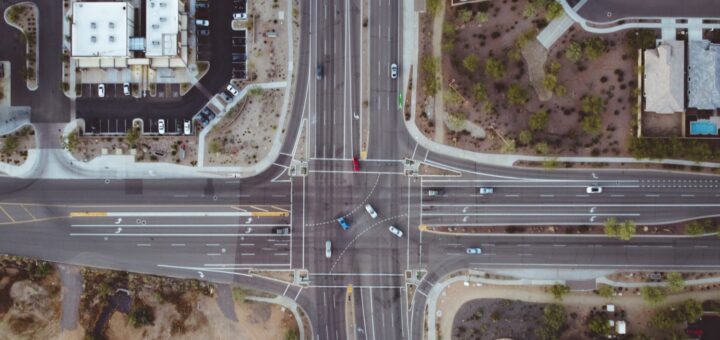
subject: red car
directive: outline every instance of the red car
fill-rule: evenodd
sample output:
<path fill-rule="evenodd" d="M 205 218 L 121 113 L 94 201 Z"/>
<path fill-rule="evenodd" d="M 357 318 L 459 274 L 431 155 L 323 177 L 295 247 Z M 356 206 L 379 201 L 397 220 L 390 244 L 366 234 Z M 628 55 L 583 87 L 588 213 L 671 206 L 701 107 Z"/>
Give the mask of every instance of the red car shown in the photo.
<path fill-rule="evenodd" d="M 356 171 L 360 171 L 360 164 L 357 157 L 355 157 L 357 156 L 353 157 L 353 170 Z"/>

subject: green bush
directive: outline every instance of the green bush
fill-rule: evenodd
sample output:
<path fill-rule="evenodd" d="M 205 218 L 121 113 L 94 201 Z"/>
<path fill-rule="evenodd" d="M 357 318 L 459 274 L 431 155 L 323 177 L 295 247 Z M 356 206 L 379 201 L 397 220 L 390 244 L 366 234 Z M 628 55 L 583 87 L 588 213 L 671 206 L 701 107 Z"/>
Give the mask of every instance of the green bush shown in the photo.
<path fill-rule="evenodd" d="M 590 114 L 584 116 L 581 121 L 581 127 L 583 131 L 589 134 L 601 132 L 602 128 L 602 117 L 598 114 Z"/>
<path fill-rule="evenodd" d="M 664 287 L 648 286 L 643 286 L 640 290 L 641 295 L 644 301 L 650 305 L 654 306 L 663 302 L 666 300 L 667 293 Z"/>
<path fill-rule="evenodd" d="M 519 140 L 521 144 L 528 145 L 532 140 L 532 132 L 527 130 L 522 130 L 524 131 L 521 131 L 518 137 Z"/>
<path fill-rule="evenodd" d="M 588 59 L 593 60 L 597 59 L 603 54 L 604 54 L 606 50 L 606 46 L 605 41 L 598 37 L 591 37 L 585 41 L 584 46 L 584 52 Z"/>
<path fill-rule="evenodd" d="M 539 339 L 546 340 L 557 339 L 558 336 L 565 324 L 565 310 L 563 306 L 555 304 L 551 304 L 544 307 L 542 325 L 537 328 L 535 332 Z"/>
<path fill-rule="evenodd" d="M 420 70 L 423 81 L 423 86 L 425 91 L 428 96 L 433 96 L 439 92 L 440 88 L 440 81 L 438 77 L 439 67 L 439 58 L 434 58 L 431 56 L 425 56 L 421 59 Z"/>
<path fill-rule="evenodd" d="M 476 72 L 480 64 L 480 60 L 478 56 L 474 54 L 470 54 L 463 59 L 463 66 L 467 71 L 472 73 Z"/>
<path fill-rule="evenodd" d="M 520 105 L 524 104 L 529 100 L 529 96 L 527 90 L 519 85 L 513 84 L 509 86 L 507 93 L 507 100 L 508 104 L 513 105 Z"/>
<path fill-rule="evenodd" d="M 666 283 L 667 281 L 668 289 L 672 292 L 679 292 L 683 290 L 685 285 L 685 282 L 683 278 L 682 274 L 681 274 L 677 272 L 672 272 L 667 275 Z"/>
<path fill-rule="evenodd" d="M 545 109 L 541 109 L 530 115 L 528 123 L 531 130 L 534 131 L 544 131 L 549 121 L 549 112 Z"/>
<path fill-rule="evenodd" d="M 473 95 L 473 98 L 478 102 L 482 102 L 486 100 L 487 98 L 487 93 L 486 88 L 484 84 L 478 82 L 473 85 L 471 90 Z"/>
<path fill-rule="evenodd" d="M 582 46 L 579 42 L 575 41 L 571 41 L 568 46 L 565 50 L 565 57 L 570 60 L 574 62 L 577 62 L 582 56 Z"/>
<path fill-rule="evenodd" d="M 496 58 L 491 57 L 486 60 L 485 67 L 485 72 L 496 81 L 504 78 L 506 71 L 505 64 L 501 60 Z"/>
<path fill-rule="evenodd" d="M 554 298 L 559 301 L 562 301 L 564 296 L 570 292 L 570 290 L 568 286 L 559 284 L 556 284 L 550 287 L 550 291 Z"/>
<path fill-rule="evenodd" d="M 592 335 L 601 337 L 606 338 L 611 333 L 612 329 L 609 323 L 607 313 L 603 312 L 594 312 L 589 316 L 587 324 L 589 329 Z"/>

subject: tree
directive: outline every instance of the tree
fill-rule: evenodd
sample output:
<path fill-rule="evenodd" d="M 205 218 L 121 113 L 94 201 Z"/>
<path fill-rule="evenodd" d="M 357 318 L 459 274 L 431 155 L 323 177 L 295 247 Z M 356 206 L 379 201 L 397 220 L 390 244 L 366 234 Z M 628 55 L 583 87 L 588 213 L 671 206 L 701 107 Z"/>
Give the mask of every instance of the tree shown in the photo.
<path fill-rule="evenodd" d="M 467 71 L 472 73 L 476 72 L 480 64 L 480 60 L 478 56 L 474 54 L 470 54 L 463 59 L 463 66 Z"/>
<path fill-rule="evenodd" d="M 618 235 L 619 234 L 618 229 L 619 231 L 619 224 L 615 218 L 611 217 L 605 221 L 604 226 L 604 231 L 607 236 L 614 237 Z"/>
<path fill-rule="evenodd" d="M 603 312 L 593 312 L 589 317 L 587 323 L 590 331 L 592 335 L 597 336 L 603 337 L 607 337 L 610 333 L 612 331 L 607 314 Z"/>
<path fill-rule="evenodd" d="M 448 114 L 446 122 L 446 126 L 452 131 L 458 132 L 464 130 L 465 126 L 465 122 L 467 118 L 466 112 L 452 112 Z"/>
<path fill-rule="evenodd" d="M 522 130 L 524 131 L 521 131 L 518 138 L 521 143 L 525 145 L 529 145 L 532 140 L 532 132 L 527 130 Z"/>
<path fill-rule="evenodd" d="M 5 140 L 2 149 L 2 153 L 5 155 L 9 156 L 14 153 L 17 149 L 19 145 L 18 137 L 14 134 L 10 134 L 5 137 Z"/>
<path fill-rule="evenodd" d="M 509 86 L 507 93 L 507 100 L 510 105 L 520 105 L 524 104 L 529 100 L 529 96 L 526 89 L 517 84 L 513 84 Z"/>
<path fill-rule="evenodd" d="M 568 46 L 565 50 L 565 57 L 571 61 L 576 62 L 582 57 L 582 46 L 579 42 L 575 41 L 571 41 Z"/>
<path fill-rule="evenodd" d="M 68 135 L 67 139 L 62 141 L 62 147 L 67 150 L 69 151 L 73 151 L 77 150 L 80 144 L 80 141 L 78 136 L 77 131 L 74 131 Z"/>
<path fill-rule="evenodd" d="M 133 125 L 126 133 L 126 140 L 131 147 L 134 147 L 140 136 L 140 127 L 134 124 Z"/>
<path fill-rule="evenodd" d="M 591 115 L 586 115 L 582 118 L 581 123 L 581 127 L 583 131 L 589 134 L 597 133 L 601 131 L 602 125 L 602 117 L 598 114 L 589 114 Z"/>
<path fill-rule="evenodd" d="M 629 240 L 633 237 L 636 232 L 636 225 L 634 221 L 630 220 L 627 220 L 623 221 L 621 225 L 620 225 L 618 238 L 621 240 L 625 240 L 625 241 Z"/>
<path fill-rule="evenodd" d="M 547 21 L 551 21 L 559 17 L 563 14 L 563 7 L 557 2 L 551 2 L 547 7 L 545 15 L 545 17 Z"/>
<path fill-rule="evenodd" d="M 685 229 L 685 233 L 688 235 L 699 235 L 703 234 L 717 231 L 713 225 L 712 220 L 707 219 L 705 220 L 695 220 L 690 222 L 686 224 Z"/>
<path fill-rule="evenodd" d="M 457 108 L 461 106 L 463 102 L 463 98 L 460 94 L 455 91 L 451 89 L 450 89 L 443 91 L 443 97 L 444 103 L 446 107 Z"/>
<path fill-rule="evenodd" d="M 650 305 L 654 306 L 661 303 L 665 301 L 666 297 L 666 292 L 663 287 L 647 286 L 643 286 L 640 290 L 643 300 Z"/>
<path fill-rule="evenodd" d="M 485 67 L 485 72 L 491 77 L 495 80 L 501 80 L 505 75 L 506 70 L 505 65 L 502 61 L 496 58 L 491 57 L 486 60 Z"/>
<path fill-rule="evenodd" d="M 554 285 L 550 287 L 550 291 L 555 299 L 559 301 L 562 301 L 564 296 L 565 295 L 570 292 L 570 290 L 568 286 L 559 284 L 554 284 Z"/>
<path fill-rule="evenodd" d="M 604 105 L 603 100 L 601 97 L 587 94 L 581 100 L 581 110 L 586 113 L 590 113 L 599 114 L 604 111 Z"/>
<path fill-rule="evenodd" d="M 462 8 L 458 10 L 458 16 L 459 20 L 463 23 L 465 23 L 469 22 L 472 18 L 472 11 Z"/>
<path fill-rule="evenodd" d="M 480 25 L 488 21 L 489 19 L 489 17 L 487 13 L 483 11 L 481 11 L 477 13 L 475 17 L 476 22 Z"/>
<path fill-rule="evenodd" d="M 549 121 L 549 112 L 545 109 L 541 109 L 530 115 L 528 122 L 529 126 L 532 131 L 544 131 Z"/>
<path fill-rule="evenodd" d="M 535 150 L 538 154 L 542 155 L 546 155 L 549 151 L 549 149 L 548 144 L 544 142 L 540 142 L 535 145 Z"/>
<path fill-rule="evenodd" d="M 666 283 L 667 281 L 668 288 L 670 291 L 675 293 L 683 290 L 685 285 L 685 282 L 683 278 L 682 274 L 681 274 L 677 272 L 672 272 L 667 275 Z"/>
<path fill-rule="evenodd" d="M 560 97 L 564 96 L 567 92 L 567 90 L 565 86 L 563 85 L 557 85 L 555 88 L 554 92 L 555 96 Z"/>
<path fill-rule="evenodd" d="M 438 77 L 439 62 L 439 58 L 434 58 L 431 56 L 424 56 L 421 61 L 420 68 L 421 74 L 423 78 L 423 86 L 425 91 L 428 96 L 434 96 L 439 91 L 440 87 L 440 83 Z"/>
<path fill-rule="evenodd" d="M 558 80 L 556 75 L 552 74 L 547 74 L 543 80 L 543 87 L 547 90 L 553 92 L 556 88 L 558 85 Z"/>
<path fill-rule="evenodd" d="M 476 102 L 482 102 L 486 100 L 487 98 L 487 93 L 485 85 L 482 83 L 478 82 L 473 85 L 471 90 L 474 98 Z"/>
<path fill-rule="evenodd" d="M 606 48 L 605 41 L 598 37 L 591 37 L 585 41 L 584 46 L 584 52 L 588 59 L 593 60 L 597 59 L 605 52 Z"/>
<path fill-rule="evenodd" d="M 560 331 L 563 327 L 565 323 L 565 309 L 561 305 L 555 304 L 545 305 L 544 309 L 543 322 L 541 326 L 536 329 L 535 334 L 542 340 L 556 339 Z"/>
<path fill-rule="evenodd" d="M 610 286 L 606 285 L 602 285 L 598 288 L 597 293 L 598 295 L 605 298 L 612 298 L 614 295 L 614 289 Z"/>

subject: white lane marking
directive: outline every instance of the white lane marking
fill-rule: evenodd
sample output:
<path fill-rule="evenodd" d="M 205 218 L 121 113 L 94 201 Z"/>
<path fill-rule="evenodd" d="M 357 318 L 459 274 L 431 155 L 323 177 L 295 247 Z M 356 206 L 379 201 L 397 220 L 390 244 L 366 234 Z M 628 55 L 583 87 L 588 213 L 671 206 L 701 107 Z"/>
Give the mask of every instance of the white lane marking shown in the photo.
<path fill-rule="evenodd" d="M 207 253 L 207 256 L 219 256 L 222 254 L 220 253 Z"/>
<path fill-rule="evenodd" d="M 152 245 L 148 243 L 137 243 L 139 244 L 135 244 L 139 247 L 149 247 Z"/>
<path fill-rule="evenodd" d="M 187 244 L 183 243 L 172 243 L 171 246 L 174 247 L 183 247 Z"/>
<path fill-rule="evenodd" d="M 137 212 L 108 212 L 106 216 L 109 217 L 241 217 L 252 216 L 252 213 L 239 211 L 235 212 L 185 212 L 181 211 L 173 212 L 157 212 L 139 211 Z M 266 212 L 269 210 L 256 207 L 252 208 Z"/>
<path fill-rule="evenodd" d="M 87 228 L 91 227 L 104 228 L 119 228 L 117 227 L 126 228 L 184 228 L 205 227 L 212 228 L 216 227 L 221 228 L 229 227 L 233 228 L 242 227 L 247 227 L 247 224 L 156 224 L 134 225 L 119 225 L 97 224 L 74 224 L 70 227 L 79 228 Z M 256 228 L 275 227 L 289 227 L 291 224 L 252 224 L 251 226 Z"/>
<path fill-rule="evenodd" d="M 372 329 L 373 339 L 376 339 L 375 333 L 374 314 L 373 305 L 372 288 L 370 288 L 370 297 L 371 321 Z"/>
<path fill-rule="evenodd" d="M 190 270 L 194 271 L 201 270 L 207 272 L 220 273 L 232 275 L 243 276 L 251 277 L 252 275 L 230 271 L 220 270 L 209 269 L 204 267 L 192 267 L 180 266 L 160 264 L 157 264 L 158 267 L 164 268 L 179 269 Z"/>
<path fill-rule="evenodd" d="M 255 234 L 233 233 L 221 233 L 217 234 L 207 233 L 197 233 L 177 234 L 149 233 L 120 234 L 109 233 L 70 233 L 69 236 L 102 236 L 125 237 L 235 237 L 239 236 L 252 237 L 270 237 L 274 236 L 279 237 L 288 237 L 291 235 L 265 234 Z"/>
<path fill-rule="evenodd" d="M 253 256 L 256 254 L 254 253 L 242 253 L 239 255 L 244 256 Z"/>
<path fill-rule="evenodd" d="M 640 216 L 640 213 L 609 213 L 601 214 L 579 213 L 520 213 L 512 212 L 511 214 L 514 216 L 588 216 L 592 215 L 605 216 Z M 466 216 L 464 215 L 473 216 L 507 216 L 509 213 L 426 213 L 425 216 Z"/>
<path fill-rule="evenodd" d="M 660 195 L 658 194 L 646 194 L 645 197 L 660 197 Z"/>

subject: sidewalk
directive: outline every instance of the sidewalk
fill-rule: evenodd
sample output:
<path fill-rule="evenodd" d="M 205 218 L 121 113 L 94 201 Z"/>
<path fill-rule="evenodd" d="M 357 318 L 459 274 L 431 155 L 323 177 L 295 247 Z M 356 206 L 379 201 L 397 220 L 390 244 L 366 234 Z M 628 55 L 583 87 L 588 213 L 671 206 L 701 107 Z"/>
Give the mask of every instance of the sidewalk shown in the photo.
<path fill-rule="evenodd" d="M 271 303 L 280 305 L 290 310 L 295 318 L 299 331 L 299 340 L 308 339 L 305 334 L 305 328 L 301 317 L 298 311 L 298 306 L 296 302 L 292 299 L 288 297 L 283 295 L 284 296 L 277 296 L 274 298 L 257 297 L 251 296 L 247 297 L 246 300 L 261 302 Z M 312 324 L 309 324 L 310 328 L 312 328 Z"/>

